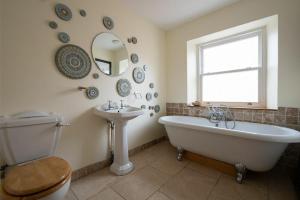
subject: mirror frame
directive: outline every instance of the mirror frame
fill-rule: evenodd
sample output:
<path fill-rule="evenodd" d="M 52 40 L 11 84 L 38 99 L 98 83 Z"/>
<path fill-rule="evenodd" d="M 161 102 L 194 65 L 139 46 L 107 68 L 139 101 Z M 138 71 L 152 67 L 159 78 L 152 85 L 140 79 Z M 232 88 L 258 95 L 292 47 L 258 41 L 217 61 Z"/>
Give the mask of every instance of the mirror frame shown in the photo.
<path fill-rule="evenodd" d="M 91 53 L 93 62 L 96 66 L 99 71 L 105 75 L 111 77 L 117 77 L 122 75 L 128 71 L 130 67 L 130 61 L 129 54 L 126 43 L 125 44 L 121 38 L 117 35 L 111 32 L 105 31 L 103 32 L 101 32 L 95 35 L 92 40 L 91 45 Z M 128 62 L 128 66 L 127 70 L 126 70 L 123 72 L 117 75 L 113 76 L 111 75 L 111 71 L 112 65 L 111 67 L 111 62 L 97 58 L 94 57 L 93 51 L 93 47 L 95 40 L 99 35 L 103 34 L 104 33 L 108 33 L 113 35 L 119 39 L 122 44 L 124 44 L 125 50 L 126 48 L 126 53 Z M 110 64 L 110 74 L 107 74 L 100 70 L 100 68 L 95 61 L 97 59 L 101 61 L 102 62 L 106 62 L 104 63 Z"/>

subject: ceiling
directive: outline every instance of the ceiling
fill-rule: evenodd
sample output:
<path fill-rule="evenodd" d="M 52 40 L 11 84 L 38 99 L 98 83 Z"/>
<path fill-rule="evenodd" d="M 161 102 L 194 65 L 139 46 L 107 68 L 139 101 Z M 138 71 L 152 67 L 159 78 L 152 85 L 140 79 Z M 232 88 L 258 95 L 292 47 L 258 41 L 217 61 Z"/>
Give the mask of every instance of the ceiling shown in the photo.
<path fill-rule="evenodd" d="M 121 0 L 124 2 L 132 9 L 137 13 L 142 16 L 148 19 L 163 29 L 167 30 L 175 27 L 189 21 L 194 19 L 200 16 L 202 16 L 219 9 L 233 3 L 234 3 L 240 0 Z"/>

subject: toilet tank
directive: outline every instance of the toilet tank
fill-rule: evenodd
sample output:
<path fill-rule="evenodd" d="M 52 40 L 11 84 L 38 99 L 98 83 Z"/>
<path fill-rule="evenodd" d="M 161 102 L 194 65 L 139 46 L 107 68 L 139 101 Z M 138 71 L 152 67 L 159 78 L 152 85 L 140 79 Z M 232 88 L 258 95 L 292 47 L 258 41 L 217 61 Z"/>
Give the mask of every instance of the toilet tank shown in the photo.
<path fill-rule="evenodd" d="M 11 116 L 7 116 L 0 118 L 0 153 L 7 165 L 13 165 L 18 164 L 37 159 L 53 155 L 55 151 L 60 137 L 61 131 L 61 127 L 62 117 L 56 114 L 51 113 L 39 112 L 23 112 Z"/>

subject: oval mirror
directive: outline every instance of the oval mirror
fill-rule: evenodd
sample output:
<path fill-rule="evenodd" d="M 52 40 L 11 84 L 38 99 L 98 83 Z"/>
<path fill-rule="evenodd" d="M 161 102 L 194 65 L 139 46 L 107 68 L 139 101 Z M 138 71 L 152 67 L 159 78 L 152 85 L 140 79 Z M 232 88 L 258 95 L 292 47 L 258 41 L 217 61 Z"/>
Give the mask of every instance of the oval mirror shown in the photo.
<path fill-rule="evenodd" d="M 106 33 L 101 33 L 96 36 L 93 42 L 92 47 L 92 53 L 93 59 L 100 71 L 109 76 L 117 76 L 125 72 L 129 67 L 128 57 L 128 53 L 124 43 L 115 35 L 111 33 L 108 33 L 104 32 Z"/>

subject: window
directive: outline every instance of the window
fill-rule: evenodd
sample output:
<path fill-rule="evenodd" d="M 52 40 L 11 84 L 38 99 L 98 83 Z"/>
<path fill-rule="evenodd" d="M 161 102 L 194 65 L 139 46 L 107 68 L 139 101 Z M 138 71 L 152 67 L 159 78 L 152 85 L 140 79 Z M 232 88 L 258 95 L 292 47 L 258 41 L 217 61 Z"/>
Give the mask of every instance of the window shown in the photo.
<path fill-rule="evenodd" d="M 199 46 L 199 58 L 200 74 L 199 78 L 200 92 L 199 96 L 203 105 L 214 103 L 224 104 L 230 106 L 253 107 L 265 107 L 265 71 L 264 60 L 263 29 L 257 30 L 206 43 Z"/>

